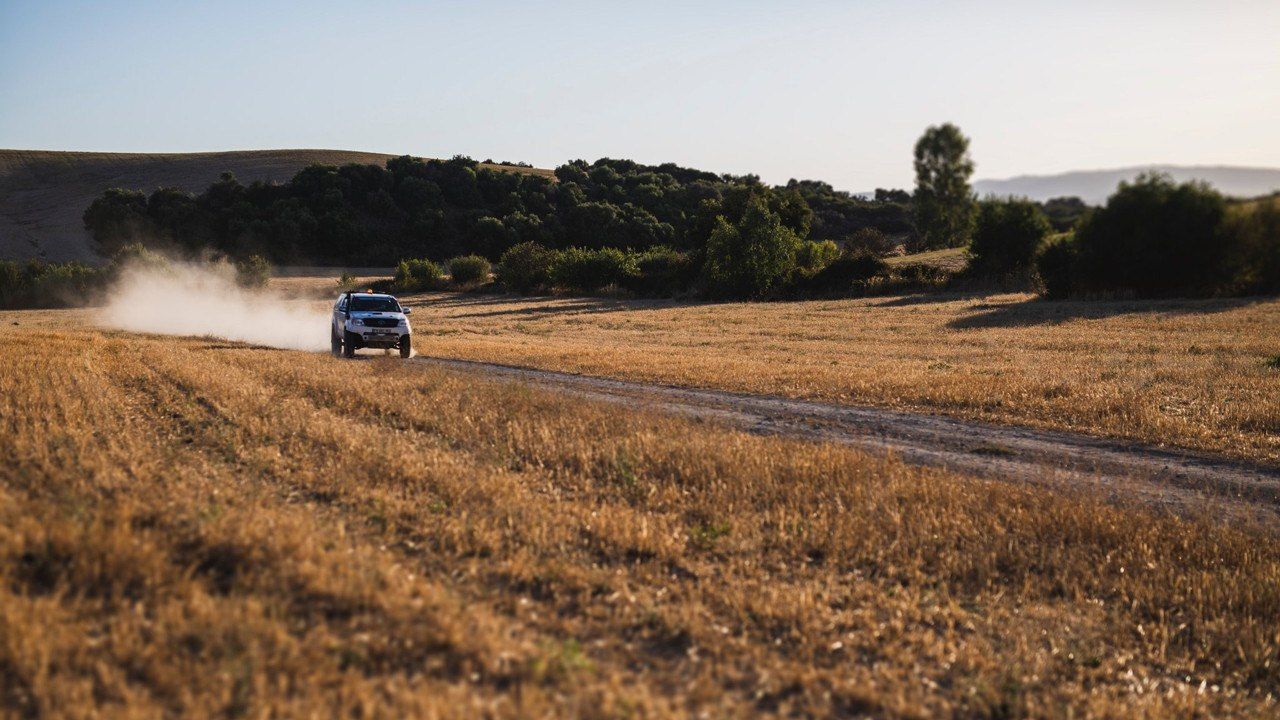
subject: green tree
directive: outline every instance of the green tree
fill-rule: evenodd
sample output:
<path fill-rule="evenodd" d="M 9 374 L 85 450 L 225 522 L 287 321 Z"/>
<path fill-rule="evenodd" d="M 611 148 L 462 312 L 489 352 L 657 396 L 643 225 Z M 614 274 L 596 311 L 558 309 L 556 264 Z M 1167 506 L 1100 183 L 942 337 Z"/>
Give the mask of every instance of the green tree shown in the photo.
<path fill-rule="evenodd" d="M 139 191 L 112 188 L 93 201 L 82 217 L 85 227 L 92 235 L 102 254 L 110 256 L 124 246 L 140 241 L 153 242 L 155 235 L 154 228 L 147 214 L 147 196 Z"/>
<path fill-rule="evenodd" d="M 1027 270 L 1032 267 L 1038 252 L 1053 228 L 1036 203 L 1023 199 L 989 199 L 980 202 L 974 234 L 969 250 L 969 267 L 974 273 L 991 277 L 998 277 Z"/>
<path fill-rule="evenodd" d="M 1144 297 L 1176 295 L 1203 295 L 1221 291 L 1232 275 L 1230 261 L 1238 244 L 1238 236 L 1225 232 L 1226 198 L 1206 184 L 1195 182 L 1176 184 L 1168 175 L 1143 174 L 1130 183 L 1122 182 L 1105 206 L 1085 216 L 1074 234 L 1079 248 L 1078 268 L 1074 278 L 1079 290 L 1090 292 L 1128 291 Z"/>
<path fill-rule="evenodd" d="M 962 246 L 967 243 L 973 228 L 975 204 L 969 181 L 974 169 L 974 164 L 969 154 L 969 140 L 954 124 L 946 123 L 939 126 L 928 127 L 914 147 L 914 166 L 916 174 L 916 188 L 914 198 L 914 213 L 916 229 L 923 247 L 931 249 Z"/>
<path fill-rule="evenodd" d="M 760 298 L 787 281 L 794 269 L 800 240 L 793 231 L 785 227 L 780 216 L 769 209 L 763 198 L 756 196 L 749 200 L 740 221 L 735 226 L 720 216 L 708 241 L 704 269 L 704 278 L 708 289 L 712 294 L 723 297 Z"/>

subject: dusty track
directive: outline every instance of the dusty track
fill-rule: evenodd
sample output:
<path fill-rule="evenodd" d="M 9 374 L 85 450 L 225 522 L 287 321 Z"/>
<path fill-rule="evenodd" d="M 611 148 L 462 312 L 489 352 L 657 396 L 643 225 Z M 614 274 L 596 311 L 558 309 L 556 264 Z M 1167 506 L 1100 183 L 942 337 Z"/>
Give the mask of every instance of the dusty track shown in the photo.
<path fill-rule="evenodd" d="M 471 361 L 419 356 L 416 362 L 541 386 L 582 397 L 721 422 L 756 433 L 843 443 L 875 453 L 893 455 L 911 463 L 941 467 L 985 477 L 1087 489 L 1115 501 L 1139 501 L 1176 511 L 1219 512 L 1233 517 L 1280 524 L 1280 467 L 1258 464 L 1083 435 L 985 423 L 924 414 L 721 391 L 682 388 Z"/>

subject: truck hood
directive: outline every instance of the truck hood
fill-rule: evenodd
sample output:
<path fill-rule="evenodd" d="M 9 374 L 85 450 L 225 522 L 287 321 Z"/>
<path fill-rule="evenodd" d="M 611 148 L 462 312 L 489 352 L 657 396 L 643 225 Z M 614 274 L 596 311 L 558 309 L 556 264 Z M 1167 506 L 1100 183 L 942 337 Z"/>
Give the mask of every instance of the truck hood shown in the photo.
<path fill-rule="evenodd" d="M 385 312 L 363 311 L 355 311 L 348 314 L 351 319 L 380 318 L 391 318 L 399 320 L 405 320 L 406 316 L 402 313 L 398 312 Z"/>

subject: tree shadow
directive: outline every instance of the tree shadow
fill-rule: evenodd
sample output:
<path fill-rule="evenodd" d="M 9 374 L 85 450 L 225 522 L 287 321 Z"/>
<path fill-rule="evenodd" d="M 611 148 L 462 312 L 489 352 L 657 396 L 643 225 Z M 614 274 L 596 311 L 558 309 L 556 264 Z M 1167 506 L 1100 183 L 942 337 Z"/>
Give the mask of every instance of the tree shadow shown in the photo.
<path fill-rule="evenodd" d="M 884 308 L 905 307 L 940 304 L 961 301 L 982 299 L 990 296 L 992 292 L 953 292 L 921 293 L 899 296 L 879 302 L 872 303 L 870 307 Z"/>
<path fill-rule="evenodd" d="M 1225 312 L 1272 300 L 1272 297 L 1256 296 L 1240 298 L 1136 300 L 1049 300 L 1038 298 L 1005 304 L 991 303 L 975 306 L 980 312 L 950 321 L 945 326 L 952 329 L 1007 328 L 1058 324 L 1074 320 L 1094 320 L 1126 315 L 1195 315 Z"/>

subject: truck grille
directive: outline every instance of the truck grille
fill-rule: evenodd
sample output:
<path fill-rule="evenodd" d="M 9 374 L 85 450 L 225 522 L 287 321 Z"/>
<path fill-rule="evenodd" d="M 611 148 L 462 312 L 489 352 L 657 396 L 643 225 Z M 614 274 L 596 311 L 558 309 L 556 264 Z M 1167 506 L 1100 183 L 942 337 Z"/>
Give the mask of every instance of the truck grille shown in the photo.
<path fill-rule="evenodd" d="M 365 325 L 370 327 L 389 328 L 396 327 L 399 321 L 394 318 L 367 318 L 363 321 Z"/>

